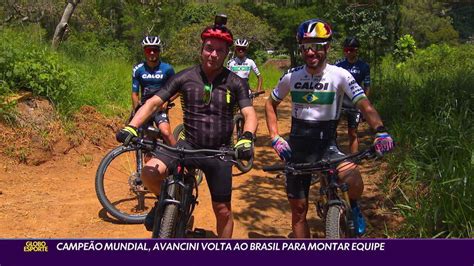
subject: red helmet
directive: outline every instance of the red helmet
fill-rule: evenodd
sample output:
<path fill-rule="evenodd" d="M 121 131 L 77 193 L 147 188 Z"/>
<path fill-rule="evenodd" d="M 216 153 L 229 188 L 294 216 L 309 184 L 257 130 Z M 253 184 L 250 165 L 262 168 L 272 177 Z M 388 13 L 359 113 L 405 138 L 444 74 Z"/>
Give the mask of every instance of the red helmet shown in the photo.
<path fill-rule="evenodd" d="M 209 26 L 205 28 L 201 34 L 201 40 L 203 41 L 208 38 L 217 38 L 222 40 L 226 42 L 229 47 L 233 44 L 233 36 L 230 30 L 228 29 L 224 26 L 219 26 L 213 25 L 215 26 Z"/>

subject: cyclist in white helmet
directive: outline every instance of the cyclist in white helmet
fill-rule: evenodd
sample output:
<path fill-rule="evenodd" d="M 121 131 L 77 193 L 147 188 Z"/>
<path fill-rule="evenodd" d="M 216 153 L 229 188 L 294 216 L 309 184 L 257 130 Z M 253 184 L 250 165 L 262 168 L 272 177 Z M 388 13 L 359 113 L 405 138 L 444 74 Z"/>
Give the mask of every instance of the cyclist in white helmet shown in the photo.
<path fill-rule="evenodd" d="M 263 82 L 263 78 L 256 65 L 254 61 L 247 57 L 247 51 L 249 44 L 248 40 L 244 39 L 238 39 L 234 42 L 235 48 L 235 52 L 234 50 L 236 56 L 228 61 L 227 68 L 238 75 L 240 77 L 244 79 L 248 82 L 249 76 L 252 69 L 258 79 L 257 92 L 261 91 Z"/>
<path fill-rule="evenodd" d="M 160 61 L 160 53 L 162 49 L 162 44 L 161 39 L 157 36 L 145 36 L 141 43 L 144 50 L 145 58 L 146 60 L 134 66 L 132 74 L 132 95 L 131 95 L 134 113 L 150 98 L 155 95 L 155 93 L 161 89 L 169 78 L 175 74 L 173 67 L 165 62 Z M 153 119 L 144 127 L 148 127 L 153 121 L 159 129 L 165 142 L 170 145 L 174 146 L 176 142 L 171 131 L 168 115 L 165 111 L 158 111 L 153 115 Z M 162 108 L 166 111 L 166 106 Z"/>

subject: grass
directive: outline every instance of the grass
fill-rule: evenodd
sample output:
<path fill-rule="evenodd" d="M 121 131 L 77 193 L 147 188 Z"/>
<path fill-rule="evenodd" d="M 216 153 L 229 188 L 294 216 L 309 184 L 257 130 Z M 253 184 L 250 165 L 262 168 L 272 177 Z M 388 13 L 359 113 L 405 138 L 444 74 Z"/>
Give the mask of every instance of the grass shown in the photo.
<path fill-rule="evenodd" d="M 423 50 L 415 57 L 404 63 L 402 68 L 395 69 L 396 64 L 390 57 L 386 58 L 382 68 L 383 79 L 376 81 L 380 87 L 372 94 L 377 107 L 396 140 L 397 148 L 394 155 L 389 157 L 391 176 L 395 176 L 393 183 L 399 182 L 398 195 L 395 199 L 400 212 L 406 219 L 401 231 L 392 233 L 399 237 L 458 237 L 469 238 L 474 236 L 474 209 L 471 205 L 474 201 L 474 168 L 472 162 L 474 137 L 473 102 L 474 64 L 467 62 L 459 64 L 458 58 L 474 56 L 474 46 L 461 46 L 457 48 L 439 46 Z M 439 67 L 439 62 L 444 62 L 444 67 Z"/>
<path fill-rule="evenodd" d="M 260 66 L 259 65 L 259 70 L 263 78 L 263 88 L 266 90 L 270 90 L 274 88 L 277 84 L 279 80 L 286 70 L 281 70 L 277 67 L 273 65 L 269 64 L 264 65 Z M 256 75 L 252 72 L 249 79 L 249 84 L 251 89 L 255 89 L 258 85 L 258 81 Z"/>

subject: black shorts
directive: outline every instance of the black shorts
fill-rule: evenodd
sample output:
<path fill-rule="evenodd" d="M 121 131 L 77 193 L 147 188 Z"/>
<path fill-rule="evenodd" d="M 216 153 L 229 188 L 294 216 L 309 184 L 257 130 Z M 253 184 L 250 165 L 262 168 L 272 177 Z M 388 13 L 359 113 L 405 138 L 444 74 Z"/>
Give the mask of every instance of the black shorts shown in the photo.
<path fill-rule="evenodd" d="M 211 195 L 212 202 L 231 202 L 232 182 L 232 163 L 228 161 L 223 161 L 217 158 L 207 158 L 205 159 L 186 159 L 184 163 L 186 167 L 201 169 L 205 175 Z M 160 148 L 158 148 L 156 152 L 156 157 L 169 167 L 171 167 L 177 163 L 177 155 Z M 193 147 L 187 142 L 183 140 L 179 140 L 176 147 L 182 147 L 186 149 L 193 149 Z M 189 156 L 197 157 L 197 156 L 201 157 L 206 155 L 200 154 L 194 154 Z M 226 159 L 230 159 L 230 157 Z"/>
<path fill-rule="evenodd" d="M 347 124 L 348 128 L 357 129 L 359 122 L 360 124 L 361 118 L 361 114 L 359 111 L 355 110 L 346 110 L 342 113 L 347 117 Z"/>
<path fill-rule="evenodd" d="M 149 126 L 153 126 L 153 122 L 156 127 L 157 127 L 162 123 L 169 123 L 169 120 L 168 115 L 166 112 L 162 111 L 158 111 L 154 113 L 150 119 L 148 119 L 146 123 L 140 127 L 145 129 L 149 127 Z M 129 122 L 132 120 L 134 115 L 142 105 L 138 105 L 132 112 L 128 121 Z"/>
<path fill-rule="evenodd" d="M 289 144 L 292 150 L 292 156 L 289 162 L 296 163 L 316 162 L 324 158 L 333 159 L 345 156 L 338 148 L 335 140 L 333 139 L 326 140 L 304 137 L 296 137 L 290 135 Z M 289 199 L 307 199 L 309 194 L 309 189 L 311 181 L 311 175 L 299 175 L 287 174 L 286 179 L 286 191 Z"/>

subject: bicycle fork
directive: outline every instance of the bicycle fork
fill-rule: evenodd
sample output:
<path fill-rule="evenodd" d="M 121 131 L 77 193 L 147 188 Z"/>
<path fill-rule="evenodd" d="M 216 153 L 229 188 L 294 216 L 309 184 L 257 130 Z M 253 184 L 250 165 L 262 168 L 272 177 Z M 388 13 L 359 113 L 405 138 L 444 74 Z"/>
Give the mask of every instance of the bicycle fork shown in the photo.
<path fill-rule="evenodd" d="M 331 170 L 327 172 L 326 180 L 325 178 L 321 178 L 321 185 L 319 193 L 320 195 L 319 199 L 316 202 L 317 213 L 320 218 L 325 219 L 327 212 L 330 206 L 337 205 L 341 206 L 342 210 L 345 214 L 347 224 L 349 232 L 351 237 L 355 236 L 355 228 L 354 221 L 350 204 L 350 199 L 348 194 L 349 186 L 347 183 L 343 183 L 339 184 L 336 182 L 338 181 L 337 170 Z M 340 189 L 342 198 L 337 194 Z"/>

